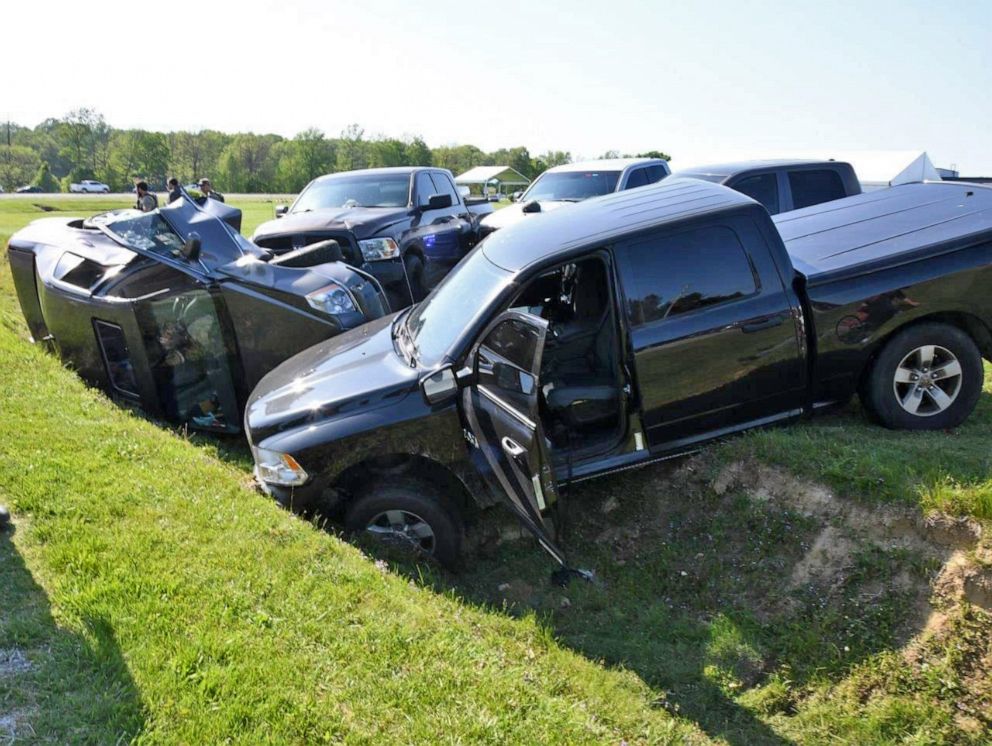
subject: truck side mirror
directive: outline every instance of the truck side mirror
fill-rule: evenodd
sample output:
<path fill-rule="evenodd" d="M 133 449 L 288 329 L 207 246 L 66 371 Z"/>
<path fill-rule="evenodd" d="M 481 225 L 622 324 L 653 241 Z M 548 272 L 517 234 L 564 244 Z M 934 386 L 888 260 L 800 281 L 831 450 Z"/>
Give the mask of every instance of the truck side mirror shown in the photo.
<path fill-rule="evenodd" d="M 540 203 L 536 200 L 530 200 L 522 206 L 521 211 L 523 213 L 537 213 L 541 212 L 541 207 Z"/>
<path fill-rule="evenodd" d="M 447 366 L 422 379 L 420 384 L 425 401 L 430 405 L 441 403 L 453 397 L 458 389 L 458 383 L 453 368 Z"/>
<path fill-rule="evenodd" d="M 181 250 L 183 257 L 190 261 L 196 261 L 200 255 L 202 247 L 202 243 L 199 234 L 195 232 L 191 232 L 188 237 Z"/>
<path fill-rule="evenodd" d="M 451 207 L 453 203 L 450 194 L 435 194 L 430 196 L 426 205 L 421 209 L 428 210 L 446 209 Z"/>
<path fill-rule="evenodd" d="M 287 214 L 289 208 L 288 205 L 277 205 L 275 208 L 275 218 L 281 218 Z"/>

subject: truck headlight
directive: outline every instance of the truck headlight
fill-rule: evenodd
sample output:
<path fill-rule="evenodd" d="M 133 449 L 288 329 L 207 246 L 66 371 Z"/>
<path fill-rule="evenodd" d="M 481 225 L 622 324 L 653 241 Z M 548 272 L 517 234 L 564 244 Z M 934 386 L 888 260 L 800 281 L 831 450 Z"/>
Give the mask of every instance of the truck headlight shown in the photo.
<path fill-rule="evenodd" d="M 256 463 L 256 472 L 259 479 L 267 483 L 282 486 L 300 486 L 308 480 L 308 474 L 291 455 L 263 448 L 252 448 L 253 456 Z"/>
<path fill-rule="evenodd" d="M 369 262 L 391 259 L 395 258 L 399 256 L 399 247 L 393 239 L 389 238 L 373 238 L 375 239 L 362 240 L 358 242 L 361 251 L 364 259 Z"/>
<path fill-rule="evenodd" d="M 311 293 L 306 296 L 306 300 L 311 307 L 330 315 L 338 315 L 356 311 L 355 303 L 350 293 L 341 285 L 334 283 Z"/>

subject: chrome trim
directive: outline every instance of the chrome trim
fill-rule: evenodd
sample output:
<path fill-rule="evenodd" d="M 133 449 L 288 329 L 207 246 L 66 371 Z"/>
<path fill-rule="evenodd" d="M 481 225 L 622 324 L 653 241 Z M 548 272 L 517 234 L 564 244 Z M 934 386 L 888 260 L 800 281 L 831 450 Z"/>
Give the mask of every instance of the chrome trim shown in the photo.
<path fill-rule="evenodd" d="M 498 406 L 526 426 L 536 431 L 538 425 L 501 398 L 490 391 L 484 385 L 478 385 L 476 389 Z"/>

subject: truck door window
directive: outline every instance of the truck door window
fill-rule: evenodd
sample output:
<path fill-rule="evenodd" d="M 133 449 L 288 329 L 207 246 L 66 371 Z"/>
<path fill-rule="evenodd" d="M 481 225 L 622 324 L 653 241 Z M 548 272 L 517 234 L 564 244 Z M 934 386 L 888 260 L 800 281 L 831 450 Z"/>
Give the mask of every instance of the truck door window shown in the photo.
<path fill-rule="evenodd" d="M 705 227 L 677 234 L 636 240 L 617 248 L 627 301 L 627 311 L 632 325 L 645 324 L 751 295 L 757 292 L 758 285 L 752 264 L 735 232 L 726 227 Z"/>
<path fill-rule="evenodd" d="M 423 206 L 427 204 L 431 196 L 436 193 L 436 188 L 431 178 L 429 173 L 425 171 L 417 174 L 415 182 L 416 202 L 416 206 Z"/>
<path fill-rule="evenodd" d="M 764 206 L 770 214 L 777 214 L 780 208 L 779 203 L 779 194 L 777 182 L 777 175 L 773 173 L 766 173 L 743 178 L 732 185 L 733 189 L 750 197 Z"/>
<path fill-rule="evenodd" d="M 789 182 L 792 193 L 794 210 L 845 197 L 846 193 L 840 175 L 835 171 L 827 169 L 811 170 L 792 171 L 788 173 Z"/>
<path fill-rule="evenodd" d="M 647 175 L 647 182 L 651 184 L 661 180 L 667 175 L 667 173 L 664 167 L 660 165 L 651 166 L 646 169 Z"/>
<path fill-rule="evenodd" d="M 445 175 L 434 171 L 431 175 L 435 188 L 435 194 L 447 194 L 451 196 L 453 206 L 457 206 L 460 200 L 449 178 Z"/>
<path fill-rule="evenodd" d="M 643 168 L 638 168 L 633 170 L 629 173 L 625 188 L 625 190 L 647 185 L 649 182 L 647 176 L 647 169 Z"/>

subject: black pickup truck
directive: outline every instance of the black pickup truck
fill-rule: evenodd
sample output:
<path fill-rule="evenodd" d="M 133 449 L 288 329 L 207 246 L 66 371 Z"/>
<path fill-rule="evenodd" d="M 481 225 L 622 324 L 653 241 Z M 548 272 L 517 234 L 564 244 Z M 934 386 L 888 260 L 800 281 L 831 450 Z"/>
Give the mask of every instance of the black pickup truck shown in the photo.
<path fill-rule="evenodd" d="M 341 172 L 320 177 L 309 184 L 290 207 L 277 208 L 277 218 L 258 227 L 253 237 L 255 243 L 278 254 L 302 248 L 312 243 L 335 239 L 342 246 L 346 262 L 376 276 L 386 291 L 394 311 L 423 298 L 479 240 L 479 218 L 492 212 L 493 206 L 485 199 L 473 201 L 456 190 L 450 171 L 438 168 L 398 167 Z"/>
<path fill-rule="evenodd" d="M 653 186 L 597 198 L 497 232 L 483 241 L 427 299 L 408 311 L 374 321 L 296 355 L 262 379 L 249 400 L 245 421 L 260 481 L 280 502 L 301 510 L 319 500 L 338 505 L 349 527 L 411 544 L 447 563 L 456 559 L 464 517 L 496 499 L 506 502 L 560 563 L 566 559 L 554 536 L 558 486 L 684 453 L 705 441 L 754 427 L 787 422 L 860 396 L 871 416 L 891 428 L 940 429 L 957 426 L 972 412 L 982 389 L 984 359 L 992 357 L 992 188 L 966 184 L 911 184 L 843 199 L 772 218 L 759 203 L 722 185 L 674 177 Z"/>

